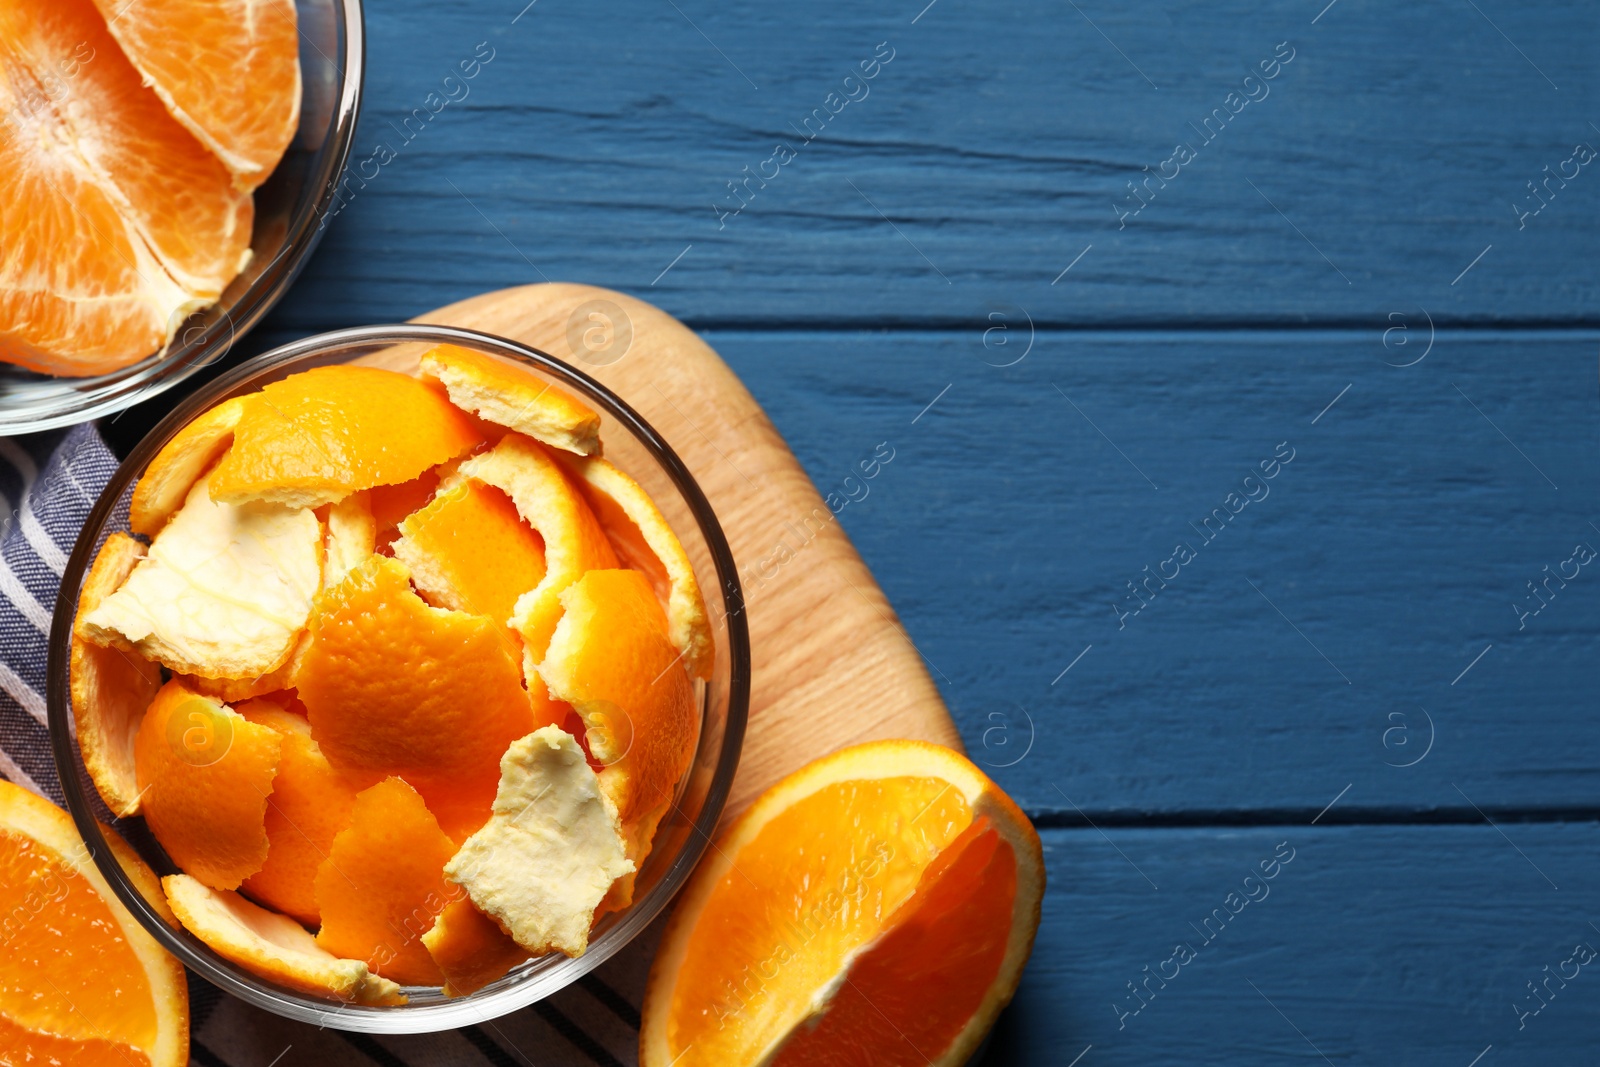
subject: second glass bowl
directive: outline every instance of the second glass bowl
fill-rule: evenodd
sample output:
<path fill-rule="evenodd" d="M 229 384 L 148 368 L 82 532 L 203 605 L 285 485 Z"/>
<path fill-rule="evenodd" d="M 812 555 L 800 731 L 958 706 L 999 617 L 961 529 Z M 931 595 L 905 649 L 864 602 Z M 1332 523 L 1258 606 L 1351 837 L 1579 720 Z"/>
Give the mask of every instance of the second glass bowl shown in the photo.
<path fill-rule="evenodd" d="M 457 1027 L 499 1016 L 557 992 L 619 951 L 665 909 L 710 843 L 737 766 L 748 711 L 750 658 L 741 591 L 730 550 L 711 507 L 686 467 L 660 436 L 620 398 L 588 376 L 543 353 L 487 334 L 436 326 L 373 326 L 319 335 L 257 356 L 200 389 L 151 432 L 122 463 L 91 512 L 65 568 L 50 635 L 47 702 L 53 752 L 69 809 L 101 872 L 138 921 L 185 964 L 219 988 L 264 1009 L 304 1022 L 372 1033 L 418 1033 Z M 605 455 L 649 492 L 682 543 L 700 580 L 717 651 L 711 680 L 697 685 L 702 723 L 695 757 L 638 877 L 633 905 L 599 920 L 583 957 L 544 956 L 525 963 L 500 980 L 466 997 L 447 999 L 436 989 L 408 988 L 409 1004 L 397 1007 L 363 1007 L 312 997 L 261 978 L 220 955 L 186 931 L 171 928 L 144 898 L 106 845 L 97 819 L 109 824 L 161 875 L 177 870 L 140 818 L 116 819 L 104 808 L 80 754 L 68 691 L 71 632 L 84 577 L 101 545 L 112 532 L 126 529 L 127 501 L 138 478 L 163 445 L 191 420 L 222 401 L 316 366 L 350 363 L 413 372 L 423 352 L 440 343 L 458 344 L 520 365 L 581 399 L 601 415 Z"/>

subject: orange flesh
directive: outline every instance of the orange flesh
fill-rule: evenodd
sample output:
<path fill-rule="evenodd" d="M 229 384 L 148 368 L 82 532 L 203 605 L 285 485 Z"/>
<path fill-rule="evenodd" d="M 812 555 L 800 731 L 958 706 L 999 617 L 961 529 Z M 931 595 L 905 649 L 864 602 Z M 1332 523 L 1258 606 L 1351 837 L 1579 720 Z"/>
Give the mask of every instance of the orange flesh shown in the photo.
<path fill-rule="evenodd" d="M 678 972 L 667 1039 L 672 1056 L 682 1055 L 681 1066 L 738 1062 L 771 1046 L 803 1018 L 809 998 L 843 971 L 850 954 L 875 938 L 916 888 L 927 866 L 969 826 L 973 818 L 964 797 L 939 778 L 906 777 L 839 782 L 825 787 L 774 817 L 739 853 L 735 868 L 728 871 L 708 897 Z M 849 852 L 841 852 L 840 826 L 850 826 Z"/>
<path fill-rule="evenodd" d="M 1016 887 L 1016 864 L 1013 849 L 981 816 L 925 872 L 915 894 L 890 920 L 890 930 L 853 962 L 845 981 L 815 1027 L 802 1027 L 775 1058 L 773 1067 L 920 1067 L 947 1049 L 979 1007 L 1002 962 L 1010 930 Z"/>
<path fill-rule="evenodd" d="M 109 907 L 85 878 L 61 862 L 51 851 L 19 833 L 0 829 L 0 886 L 6 886 L 10 909 L 0 917 L 0 937 L 6 950 L 0 960 L 0 1025 L 8 1020 L 29 1030 L 41 1030 L 65 1039 L 68 1051 L 75 1042 L 99 1039 L 101 1052 L 154 1048 L 158 1032 L 158 1020 L 148 976 Z M 56 1053 L 55 1040 L 39 1034 L 19 1037 L 21 1048 Z M 54 1062 L 14 1058 L 6 1031 L 0 1028 L 0 1061 L 17 1063 Z M 87 1048 L 71 1053 L 81 1059 L 61 1062 L 90 1062 Z M 97 1062 L 119 1062 L 108 1057 Z"/>
<path fill-rule="evenodd" d="M 109 1064 L 125 1067 L 147 1067 L 150 1059 L 142 1052 L 126 1044 L 95 1039 L 68 1039 L 22 1028 L 0 1014 L 0 1047 L 7 1065 L 44 1065 L 48 1067 L 104 1067 Z"/>
<path fill-rule="evenodd" d="M 401 779 L 391 777 L 357 795 L 348 827 L 335 837 L 330 852 L 316 879 L 316 895 L 323 922 L 316 942 L 334 955 L 365 961 L 374 972 L 401 984 L 442 985 L 443 975 L 421 940 L 450 901 L 463 895 L 461 890 L 444 879 L 443 868 L 457 849 L 414 790 Z"/>

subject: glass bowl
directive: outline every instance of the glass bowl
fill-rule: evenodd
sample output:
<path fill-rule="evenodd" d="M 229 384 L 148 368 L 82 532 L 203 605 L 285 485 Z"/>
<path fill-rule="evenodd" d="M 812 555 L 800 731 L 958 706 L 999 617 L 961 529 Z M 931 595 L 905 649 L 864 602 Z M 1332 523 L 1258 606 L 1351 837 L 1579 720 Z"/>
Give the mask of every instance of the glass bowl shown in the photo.
<path fill-rule="evenodd" d="M 78 423 L 118 411 L 172 387 L 223 356 L 283 296 L 320 240 L 351 149 L 357 121 L 364 66 L 364 25 L 360 0 L 295 0 L 299 24 L 302 102 L 298 131 L 274 173 L 256 191 L 251 263 L 225 290 L 217 304 L 195 314 L 180 326 L 166 351 L 105 375 L 77 378 L 53 377 L 0 363 L 0 436 L 9 436 Z"/>
<path fill-rule="evenodd" d="M 624 402 L 592 378 L 544 353 L 493 336 L 447 327 L 410 325 L 361 327 L 307 338 L 248 360 L 191 395 L 136 446 L 117 471 L 91 511 L 65 568 L 50 637 L 47 689 L 48 720 L 53 752 L 69 810 L 100 871 L 137 920 L 181 961 L 217 987 L 264 1009 L 305 1022 L 370 1033 L 419 1033 L 482 1022 L 551 995 L 613 956 L 662 912 L 693 870 L 716 827 L 737 765 L 749 707 L 750 653 L 741 590 L 730 551 L 715 515 L 690 473 L 661 437 Z M 160 875 L 178 870 L 139 818 L 115 819 L 104 806 L 81 759 L 69 698 L 70 636 L 83 579 L 101 544 L 114 530 L 125 530 L 131 487 L 155 454 L 180 428 L 215 404 L 300 371 L 329 364 L 356 363 L 413 371 L 422 353 L 444 341 L 516 362 L 583 399 L 601 415 L 605 455 L 649 492 L 684 545 L 702 586 L 717 650 L 710 682 L 696 684 L 702 719 L 697 751 L 637 879 L 634 904 L 597 922 L 585 955 L 572 959 L 556 954 L 525 962 L 504 978 L 467 997 L 446 1000 L 437 988 L 407 988 L 410 1003 L 397 1007 L 364 1007 L 308 996 L 257 976 L 219 955 L 186 931 L 170 928 L 140 893 L 107 846 L 96 819 L 113 826 Z"/>

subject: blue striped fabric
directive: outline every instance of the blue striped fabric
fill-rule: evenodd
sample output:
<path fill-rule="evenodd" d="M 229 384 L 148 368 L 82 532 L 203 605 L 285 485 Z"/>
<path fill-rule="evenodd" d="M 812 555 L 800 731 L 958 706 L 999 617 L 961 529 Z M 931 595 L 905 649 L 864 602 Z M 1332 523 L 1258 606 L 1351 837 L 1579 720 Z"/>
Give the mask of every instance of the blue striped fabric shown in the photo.
<path fill-rule="evenodd" d="M 251 1007 L 190 976 L 192 1061 L 205 1067 L 300 1067 L 304 1065 L 370 1063 L 385 1067 L 428 1067 L 451 1065 L 587 1067 L 637 1064 L 638 1010 L 657 930 L 653 929 L 591 975 L 543 1002 L 509 1016 L 445 1034 L 374 1038 L 297 1024 Z M 48 631 L 64 564 L 90 509 L 118 464 L 93 424 L 50 433 L 0 440 L 0 680 L 0 776 L 63 804 L 49 746 L 44 699 Z"/>

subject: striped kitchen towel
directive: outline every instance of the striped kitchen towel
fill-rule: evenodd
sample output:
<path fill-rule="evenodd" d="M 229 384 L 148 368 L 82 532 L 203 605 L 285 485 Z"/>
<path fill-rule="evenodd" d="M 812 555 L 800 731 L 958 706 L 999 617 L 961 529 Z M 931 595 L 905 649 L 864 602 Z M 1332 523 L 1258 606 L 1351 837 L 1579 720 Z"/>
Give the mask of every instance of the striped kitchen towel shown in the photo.
<path fill-rule="evenodd" d="M 510 1015 L 458 1030 L 426 1035 L 370 1037 L 300 1024 L 266 1013 L 225 995 L 191 974 L 192 1061 L 204 1067 L 299 1067 L 372 1063 L 381 1067 L 429 1067 L 447 1065 L 509 1067 L 617 1067 L 636 1064 L 639 1014 L 648 965 L 659 935 L 659 923 L 620 954 L 556 996 Z M 48 630 L 65 561 L 92 505 L 118 464 L 93 424 L 45 434 L 0 439 L 0 639 L 0 776 L 63 804 L 49 747 L 44 698 Z"/>

